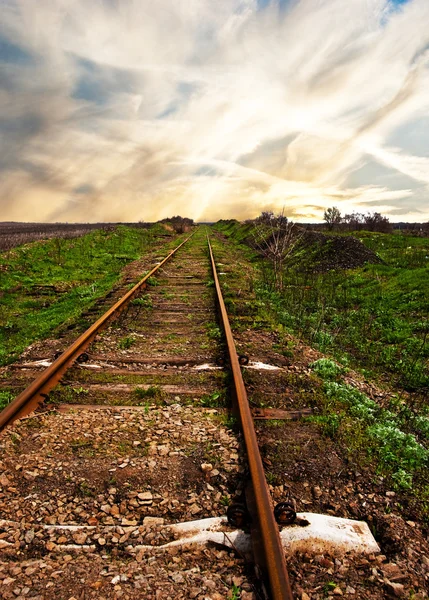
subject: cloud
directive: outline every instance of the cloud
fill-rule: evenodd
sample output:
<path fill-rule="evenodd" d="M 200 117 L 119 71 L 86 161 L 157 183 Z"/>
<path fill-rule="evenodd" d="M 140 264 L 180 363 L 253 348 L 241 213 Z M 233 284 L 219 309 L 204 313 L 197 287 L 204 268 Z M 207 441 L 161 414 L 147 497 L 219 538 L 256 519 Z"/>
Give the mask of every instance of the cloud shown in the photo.
<path fill-rule="evenodd" d="M 3 150 L 0 160 L 0 202 L 3 220 L 131 221 L 153 220 L 177 213 L 204 220 L 253 217 L 263 210 L 285 210 L 299 220 L 322 218 L 325 207 L 335 204 L 345 213 L 365 207 L 405 218 L 429 219 L 427 204 L 429 156 L 422 141 L 429 135 L 429 29 L 429 5 L 427 0 L 410 0 L 404 4 L 386 0 L 281 0 L 186 0 L 150 2 L 146 0 L 40 0 L 37 4 L 20 0 L 0 0 L 0 138 Z"/>

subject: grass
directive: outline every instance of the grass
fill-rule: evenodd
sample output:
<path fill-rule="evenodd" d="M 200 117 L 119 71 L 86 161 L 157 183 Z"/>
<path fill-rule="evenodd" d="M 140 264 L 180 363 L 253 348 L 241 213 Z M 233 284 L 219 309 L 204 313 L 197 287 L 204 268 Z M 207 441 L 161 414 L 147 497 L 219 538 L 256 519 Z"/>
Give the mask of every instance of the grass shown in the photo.
<path fill-rule="evenodd" d="M 322 415 L 308 418 L 322 427 L 323 432 L 333 438 L 342 437 L 346 440 L 349 448 L 357 452 L 366 453 L 376 464 L 379 472 L 390 477 L 396 488 L 412 490 L 414 476 L 422 478 L 429 464 L 429 452 L 424 443 L 429 440 L 429 420 L 426 416 L 413 412 L 407 406 L 404 412 L 402 402 L 391 401 L 389 408 L 384 408 L 361 391 L 343 381 L 340 376 L 342 370 L 332 361 L 321 359 L 312 364 L 312 369 L 322 378 L 325 397 Z M 354 436 L 349 437 L 352 431 Z"/>
<path fill-rule="evenodd" d="M 0 410 L 2 410 L 14 399 L 14 395 L 11 392 L 7 391 L 0 391 Z"/>
<path fill-rule="evenodd" d="M 241 597 L 241 588 L 234 584 L 233 585 L 230 591 L 229 590 L 228 598 L 231 600 L 239 600 Z"/>
<path fill-rule="evenodd" d="M 225 392 L 216 390 L 210 394 L 203 395 L 200 401 L 201 406 L 208 408 L 225 407 Z"/>
<path fill-rule="evenodd" d="M 158 386 L 152 385 L 145 389 L 138 387 L 135 388 L 134 393 L 137 397 L 142 400 L 153 399 L 159 399 L 163 397 L 164 393 L 162 389 Z"/>
<path fill-rule="evenodd" d="M 285 268 L 283 293 L 276 291 L 268 274 L 269 266 L 260 260 L 247 247 L 247 254 L 254 263 L 256 299 L 253 308 L 258 308 L 256 302 L 262 303 L 255 318 L 254 326 L 281 324 L 289 331 L 325 352 L 331 353 L 339 359 L 348 361 L 355 366 L 383 376 L 388 372 L 394 376 L 396 384 L 410 391 L 425 390 L 429 385 L 429 306 L 427 300 L 429 296 L 429 238 L 418 238 L 397 233 L 389 234 L 359 232 L 355 235 L 383 260 L 383 264 L 368 264 L 362 267 L 345 271 L 313 272 L 312 263 L 317 259 L 309 248 L 293 257 L 293 266 Z M 215 227 L 238 245 L 250 236 L 249 224 L 242 226 L 236 222 L 222 222 Z"/>
<path fill-rule="evenodd" d="M 0 366 L 13 362 L 26 346 L 35 341 L 48 337 L 64 322 L 76 321 L 81 314 L 109 291 L 118 279 L 124 266 L 153 246 L 159 233 L 158 228 L 146 229 L 118 226 L 113 231 L 97 230 L 79 238 L 69 239 L 55 238 L 21 246 L 0 255 Z"/>
<path fill-rule="evenodd" d="M 118 348 L 122 350 L 125 350 L 130 348 L 135 344 L 136 340 L 134 336 L 132 335 L 127 335 L 129 336 L 125 336 L 118 341 Z"/>
<path fill-rule="evenodd" d="M 136 306 L 141 307 L 145 309 L 153 309 L 153 301 L 152 297 L 148 294 L 146 294 L 142 296 L 131 300 L 130 304 Z"/>

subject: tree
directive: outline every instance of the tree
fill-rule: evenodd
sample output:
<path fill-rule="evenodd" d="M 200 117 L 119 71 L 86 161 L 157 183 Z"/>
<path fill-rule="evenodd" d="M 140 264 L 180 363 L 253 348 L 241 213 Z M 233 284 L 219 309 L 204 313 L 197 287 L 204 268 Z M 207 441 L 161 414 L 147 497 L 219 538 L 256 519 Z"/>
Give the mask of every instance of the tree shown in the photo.
<path fill-rule="evenodd" d="M 346 214 L 343 218 L 343 222 L 348 225 L 349 230 L 353 231 L 357 231 L 362 229 L 365 218 L 365 214 L 354 212 L 350 214 Z"/>
<path fill-rule="evenodd" d="M 161 223 L 169 223 L 173 228 L 176 233 L 183 233 L 190 230 L 194 224 L 193 219 L 177 215 L 170 218 L 166 218 L 161 221 Z"/>
<path fill-rule="evenodd" d="M 326 209 L 324 213 L 324 219 L 327 223 L 329 229 L 331 230 L 335 227 L 333 226 L 340 224 L 342 219 L 340 210 L 336 207 L 331 207 L 327 209 Z"/>
<path fill-rule="evenodd" d="M 386 233 L 390 233 L 393 229 L 388 218 L 384 216 L 377 212 L 372 213 L 367 213 L 364 217 L 364 224 L 365 228 L 369 231 L 374 231 Z"/>
<path fill-rule="evenodd" d="M 291 255 L 297 243 L 301 238 L 303 233 L 299 234 L 294 223 L 288 220 L 283 211 L 277 215 L 273 213 L 263 212 L 254 222 L 254 233 L 253 231 L 254 244 L 264 257 L 272 263 L 274 273 L 275 287 L 279 290 L 283 290 L 283 278 L 286 261 Z"/>

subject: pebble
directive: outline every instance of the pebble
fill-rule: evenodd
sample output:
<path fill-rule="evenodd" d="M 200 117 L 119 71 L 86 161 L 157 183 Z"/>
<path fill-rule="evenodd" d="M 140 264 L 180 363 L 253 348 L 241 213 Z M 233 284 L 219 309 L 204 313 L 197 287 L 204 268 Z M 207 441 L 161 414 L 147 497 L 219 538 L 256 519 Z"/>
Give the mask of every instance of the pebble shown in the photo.
<path fill-rule="evenodd" d="M 315 499 L 320 498 L 323 494 L 323 493 L 320 487 L 318 486 L 314 486 L 312 489 L 312 493 Z"/>
<path fill-rule="evenodd" d="M 385 581 L 385 585 L 387 592 L 395 597 L 403 598 L 407 595 L 405 589 L 404 585 L 397 583 L 392 582 L 386 579 Z"/>

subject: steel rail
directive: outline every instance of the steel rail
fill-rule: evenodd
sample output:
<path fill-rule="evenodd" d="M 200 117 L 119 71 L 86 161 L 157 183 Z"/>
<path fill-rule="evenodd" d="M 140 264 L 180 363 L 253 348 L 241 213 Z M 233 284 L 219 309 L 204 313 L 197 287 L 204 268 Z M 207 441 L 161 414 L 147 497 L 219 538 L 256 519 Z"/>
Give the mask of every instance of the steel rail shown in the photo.
<path fill-rule="evenodd" d="M 268 583 L 272 600 L 293 600 L 286 564 L 284 552 L 279 534 L 279 529 L 274 517 L 270 494 L 265 476 L 252 416 L 242 375 L 235 344 L 230 325 L 217 274 L 215 261 L 209 238 L 207 238 L 218 303 L 227 344 L 231 368 L 233 376 L 239 418 L 246 448 L 250 473 L 251 477 L 257 522 L 257 538 L 255 542 L 257 547 L 255 554 L 262 554 L 263 564 L 259 565 Z"/>
<path fill-rule="evenodd" d="M 193 233 L 174 249 L 130 290 L 83 333 L 48 367 L 0 413 L 0 431 L 16 420 L 33 412 L 44 400 L 49 392 L 59 381 L 61 377 L 83 350 L 85 350 L 94 338 L 113 316 L 120 313 L 137 292 L 146 287 L 148 279 L 158 271 L 193 235 Z"/>

